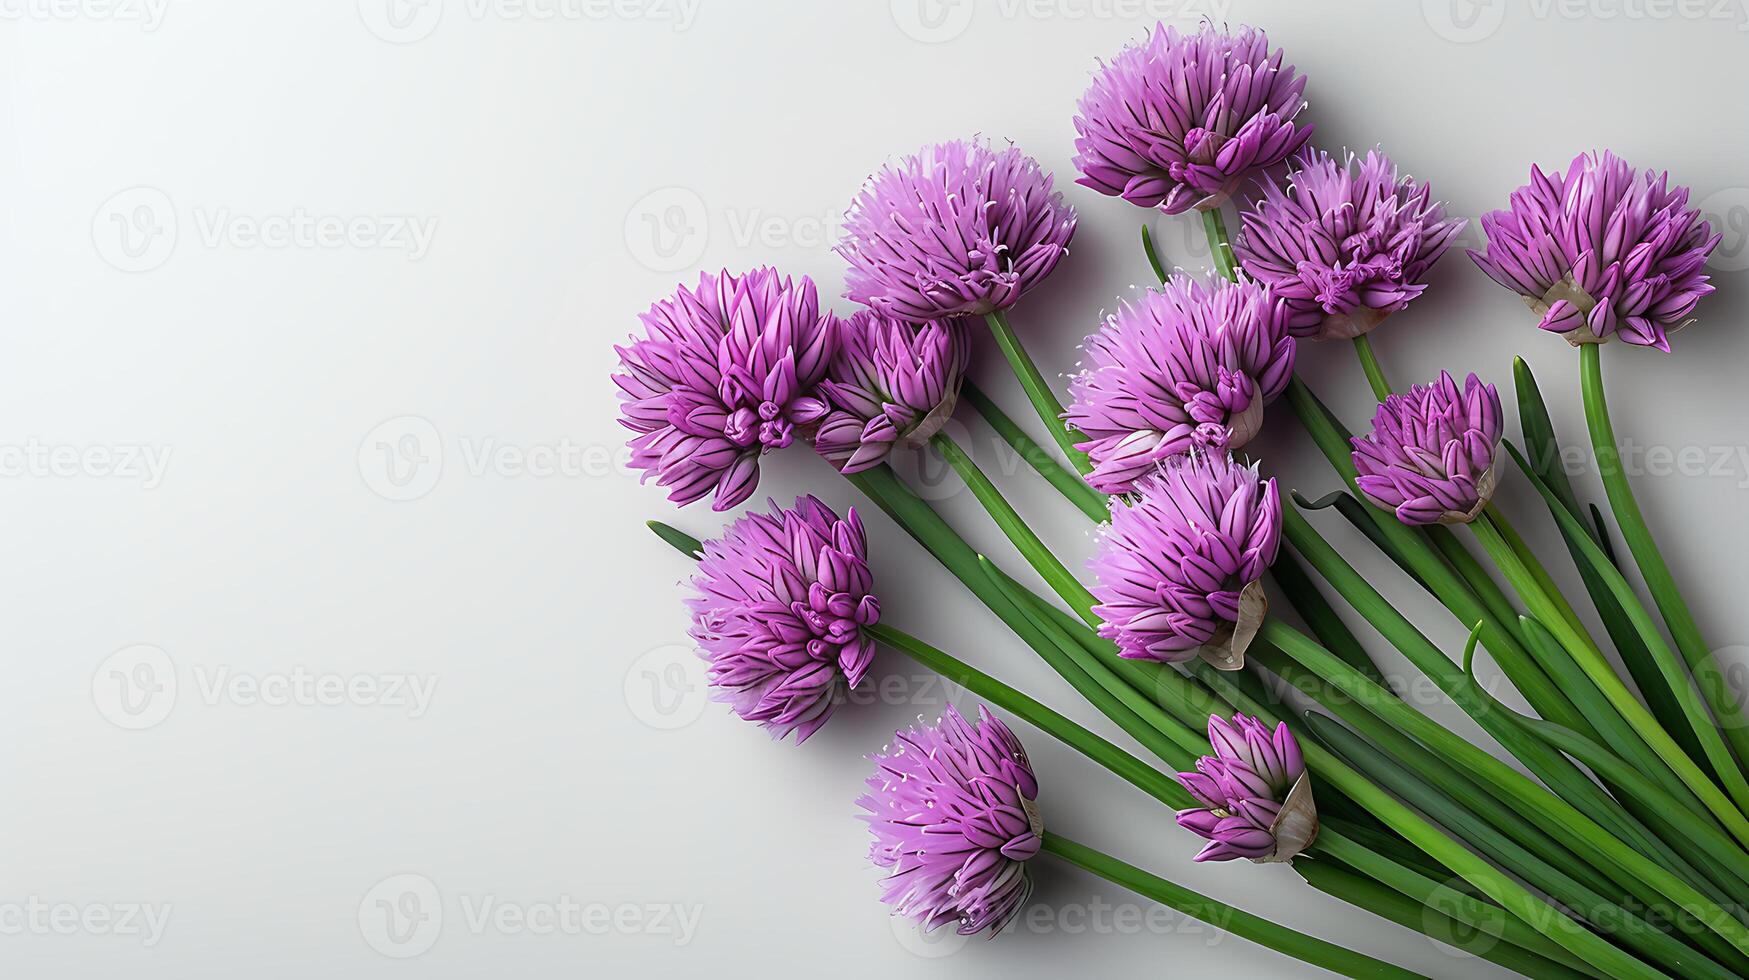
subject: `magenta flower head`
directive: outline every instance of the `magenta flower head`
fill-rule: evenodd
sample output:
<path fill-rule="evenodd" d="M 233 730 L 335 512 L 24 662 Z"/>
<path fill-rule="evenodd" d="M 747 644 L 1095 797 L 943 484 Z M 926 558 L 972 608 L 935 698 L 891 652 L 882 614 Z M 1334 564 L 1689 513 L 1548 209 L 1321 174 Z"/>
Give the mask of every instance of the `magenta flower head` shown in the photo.
<path fill-rule="evenodd" d="M 1373 151 L 1357 162 L 1351 154 L 1342 164 L 1324 152 L 1303 156 L 1284 184 L 1266 180 L 1263 195 L 1245 215 L 1234 252 L 1249 276 L 1265 284 L 1288 305 L 1290 334 L 1319 340 L 1350 339 L 1370 331 L 1389 314 L 1401 310 L 1425 289 L 1422 279 L 1467 223 L 1461 219 L 1446 219 L 1442 204 L 1432 201 L 1429 185 L 1399 176 L 1388 157 Z"/>
<path fill-rule="evenodd" d="M 787 446 L 826 416 L 827 405 L 816 390 L 838 345 L 839 323 L 831 313 L 819 311 L 815 286 L 806 276 L 795 282 L 766 267 L 737 277 L 727 273 L 702 275 L 697 289 L 682 289 L 641 316 L 647 336 L 617 349 L 623 372 L 613 376 L 622 400 L 622 424 L 639 434 L 630 441 L 632 466 L 654 475 L 676 503 L 687 504 L 714 492 L 713 510 L 726 510 L 748 499 L 757 484 L 760 455 Z"/>
<path fill-rule="evenodd" d="M 832 409 L 816 433 L 815 448 L 846 473 L 854 473 L 882 462 L 896 445 L 921 446 L 944 425 L 952 415 L 970 355 L 970 335 L 961 320 L 936 320 L 917 325 L 864 310 L 844 321 L 840 348 L 820 389 Z"/>
<path fill-rule="evenodd" d="M 1668 334 L 1686 325 L 1698 300 L 1714 290 L 1702 270 L 1707 257 L 1720 241 L 1698 210 L 1688 205 L 1689 189 L 1668 185 L 1668 174 L 1641 173 L 1608 151 L 1577 156 L 1564 174 L 1546 175 L 1533 165 L 1530 183 L 1512 193 L 1509 208 L 1482 216 L 1487 246 L 1467 253 L 1495 281 L 1521 294 L 1541 319 L 1539 328 L 1563 335 L 1574 346 L 1620 337 L 1626 343 L 1669 351 Z"/>
<path fill-rule="evenodd" d="M 798 744 L 824 724 L 843 694 L 860 683 L 872 659 L 875 644 L 863 628 L 879 621 L 879 605 L 872 593 L 864 530 L 853 508 L 842 520 L 815 497 L 803 496 L 788 510 L 772 502 L 770 514 L 749 513 L 729 526 L 720 540 L 706 542 L 694 585 L 700 595 L 687 601 L 693 616 L 692 634 L 708 664 L 709 682 L 741 718 L 762 724 L 780 739 L 795 731 Z"/>
<path fill-rule="evenodd" d="M 896 734 L 891 749 L 871 757 L 878 769 L 866 783 L 870 791 L 858 800 L 874 833 L 870 860 L 891 872 L 883 883 L 883 899 L 897 914 L 917 920 L 927 932 L 953 921 L 959 934 L 998 933 L 1022 907 L 1032 887 L 1026 864 L 1042 847 L 1043 824 L 1035 804 L 1039 786 L 1020 742 L 1006 725 L 981 707 L 977 724 L 967 722 L 950 703 L 934 728 L 924 724 Z"/>
<path fill-rule="evenodd" d="M 1272 731 L 1257 718 L 1237 713 L 1230 721 L 1211 715 L 1207 729 L 1214 755 L 1199 758 L 1194 772 L 1178 773 L 1177 779 L 1202 806 L 1177 812 L 1177 823 L 1210 842 L 1196 855 L 1195 861 L 1220 861 L 1245 858 L 1260 862 L 1285 861 L 1302 852 L 1315 839 L 1319 826 L 1310 782 L 1297 741 L 1284 722 Z"/>
<path fill-rule="evenodd" d="M 1123 657 L 1180 663 L 1200 657 L 1220 669 L 1238 669 L 1268 606 L 1259 578 L 1277 557 L 1281 526 L 1281 506 L 1274 479 L 1260 483 L 1256 466 L 1240 466 L 1227 455 L 1198 452 L 1174 458 L 1137 484 L 1134 502 L 1114 502 L 1112 516 L 1088 565 L 1097 578 L 1095 611 L 1103 621 L 1098 634 L 1116 642 Z"/>
<path fill-rule="evenodd" d="M 1179 274 L 1132 304 L 1125 303 L 1085 344 L 1088 367 L 1071 383 L 1072 404 L 1063 417 L 1090 439 L 1078 445 L 1094 462 L 1089 482 L 1108 494 L 1126 492 L 1162 461 L 1199 445 L 1231 450 L 1245 445 L 1261 428 L 1264 406 L 1284 390 L 1292 375 L 1296 346 L 1287 333 L 1287 308 L 1266 289 L 1250 282 L 1206 284 Z"/>
<path fill-rule="evenodd" d="M 1461 390 L 1448 372 L 1431 384 L 1414 386 L 1406 393 L 1389 395 L 1376 411 L 1370 434 L 1352 438 L 1353 461 L 1359 472 L 1358 487 L 1372 502 L 1395 512 L 1400 521 L 1411 525 L 1468 523 L 1478 518 L 1490 500 L 1498 482 L 1497 449 L 1502 437 L 1502 407 L 1496 389 L 1470 374 Z"/>
<path fill-rule="evenodd" d="M 1006 309 L 1049 274 L 1065 253 L 1076 224 L 1076 214 L 1052 188 L 1052 176 L 1016 148 L 993 150 L 979 142 L 954 141 L 930 146 L 873 175 L 849 208 L 845 222 L 845 238 L 837 250 L 849 263 L 846 296 L 886 316 L 918 322 L 945 317 L 979 315 Z"/>
<path fill-rule="evenodd" d="M 1171 214 L 1219 207 L 1249 178 L 1292 157 L 1309 139 L 1313 127 L 1293 123 L 1303 104 L 1305 78 L 1284 64 L 1281 50 L 1270 53 L 1265 33 L 1246 27 L 1234 34 L 1206 23 L 1195 35 L 1160 25 L 1143 40 L 1127 47 L 1099 70 L 1079 104 L 1074 122 L 1077 132 L 1075 164 L 1083 176 L 1077 182 L 1103 193 Z"/>

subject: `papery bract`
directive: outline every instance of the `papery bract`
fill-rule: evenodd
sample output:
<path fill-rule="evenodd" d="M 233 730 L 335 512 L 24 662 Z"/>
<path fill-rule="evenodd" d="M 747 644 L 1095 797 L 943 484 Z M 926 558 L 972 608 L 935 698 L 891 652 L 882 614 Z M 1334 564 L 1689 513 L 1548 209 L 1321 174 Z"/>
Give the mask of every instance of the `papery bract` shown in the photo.
<path fill-rule="evenodd" d="M 1112 517 L 1088 566 L 1098 580 L 1091 590 L 1100 603 L 1093 609 L 1102 621 L 1098 634 L 1116 642 L 1123 657 L 1180 663 L 1203 655 L 1220 668 L 1237 666 L 1266 606 L 1258 579 L 1277 557 L 1282 508 L 1274 479 L 1260 482 L 1256 466 L 1237 465 L 1225 454 L 1197 453 L 1174 458 L 1137 484 L 1133 502 L 1113 501 Z"/>
<path fill-rule="evenodd" d="M 1369 434 L 1352 438 L 1353 461 L 1359 472 L 1357 486 L 1372 502 L 1394 511 L 1399 520 L 1410 525 L 1467 523 L 1476 519 L 1489 502 L 1497 484 L 1498 447 L 1502 436 L 1502 408 L 1496 389 L 1471 373 L 1461 390 L 1448 372 L 1435 381 L 1388 397 L 1378 407 Z"/>
<path fill-rule="evenodd" d="M 1294 336 L 1318 339 L 1348 339 L 1368 332 L 1391 313 L 1399 311 L 1426 288 L 1421 279 L 1467 223 L 1461 219 L 1446 219 L 1442 204 L 1432 201 L 1429 185 L 1398 175 L 1388 157 L 1373 151 L 1357 162 L 1352 155 L 1343 163 L 1320 151 L 1302 158 L 1284 182 L 1265 181 L 1263 194 L 1246 213 L 1233 250 L 1248 275 L 1267 285 L 1290 308 L 1289 330 Z"/>
<path fill-rule="evenodd" d="M 1630 344 L 1669 350 L 1668 335 L 1686 325 L 1699 299 L 1715 290 L 1701 270 L 1721 238 L 1689 203 L 1688 187 L 1670 187 L 1667 173 L 1638 172 L 1613 153 L 1578 155 L 1564 173 L 1545 174 L 1533 165 L 1530 183 L 1512 193 L 1509 208 L 1484 215 L 1481 221 L 1488 241 L 1484 249 L 1467 253 L 1492 279 L 1524 296 L 1528 305 L 1542 317 L 1539 328 L 1563 335 L 1571 344 L 1602 343 L 1615 336 Z"/>
<path fill-rule="evenodd" d="M 845 220 L 845 236 L 837 250 L 848 260 L 847 297 L 887 316 L 913 321 L 989 313 L 1006 309 L 1050 273 L 1065 253 L 1076 224 L 1075 212 L 1052 187 L 1052 177 L 1016 148 L 994 150 L 977 141 L 953 141 L 929 146 L 873 175 L 850 207 Z"/>
<path fill-rule="evenodd" d="M 969 331 L 962 320 L 935 320 L 918 325 L 863 310 L 844 321 L 840 348 L 820 389 L 832 409 L 816 432 L 815 449 L 846 473 L 854 473 L 882 462 L 896 445 L 921 445 L 945 424 L 955 407 L 970 353 Z"/>
<path fill-rule="evenodd" d="M 1292 376 L 1296 346 L 1287 333 L 1287 309 L 1264 288 L 1250 282 L 1206 284 L 1180 274 L 1119 308 L 1086 343 L 1086 368 L 1071 384 L 1072 402 L 1064 418 L 1090 439 L 1077 447 L 1088 453 L 1094 465 L 1088 481 L 1107 493 L 1125 492 L 1162 461 L 1198 445 L 1233 450 L 1246 444 L 1261 428 L 1264 405 L 1282 393 Z"/>
<path fill-rule="evenodd" d="M 858 800 L 874 835 L 870 860 L 891 872 L 883 884 L 883 898 L 897 914 L 917 920 L 926 932 L 953 922 L 961 935 L 1000 931 L 1023 906 L 1032 885 L 1025 863 L 1042 848 L 1043 825 L 1035 803 L 1039 787 L 1023 747 L 1009 728 L 982 707 L 976 724 L 968 723 L 950 703 L 935 726 L 924 725 L 898 732 L 888 750 L 871 757 L 878 769 L 867 782 L 869 791 Z"/>
<path fill-rule="evenodd" d="M 709 682 L 741 718 L 762 724 L 778 739 L 795 732 L 798 744 L 824 724 L 846 691 L 859 685 L 873 657 L 874 642 L 862 628 L 879 622 L 879 605 L 873 594 L 864 530 L 854 508 L 842 520 L 815 497 L 803 496 L 788 510 L 772 503 L 770 513 L 749 513 L 730 525 L 719 540 L 706 542 L 694 585 L 700 595 L 687 601 L 693 616 L 692 634 L 708 663 Z"/>
<path fill-rule="evenodd" d="M 1083 176 L 1077 182 L 1095 190 L 1171 214 L 1220 206 L 1249 178 L 1288 159 L 1308 141 L 1313 127 L 1293 122 L 1303 105 L 1305 78 L 1284 64 L 1281 50 L 1271 53 L 1264 32 L 1245 27 L 1235 33 L 1205 23 L 1197 33 L 1187 35 L 1160 24 L 1143 40 L 1125 48 L 1098 71 L 1078 107 L 1075 164 Z"/>
<path fill-rule="evenodd" d="M 630 441 L 631 466 L 653 476 L 675 502 L 685 505 L 713 493 L 713 510 L 726 510 L 746 500 L 757 486 L 760 455 L 786 446 L 824 418 L 828 407 L 816 390 L 838 345 L 839 321 L 829 312 L 820 312 L 815 286 L 806 276 L 795 282 L 768 267 L 742 275 L 703 274 L 696 289 L 682 289 L 641 316 L 647 335 L 617 349 L 622 369 L 612 378 L 620 389 L 622 424 L 640 434 Z"/>

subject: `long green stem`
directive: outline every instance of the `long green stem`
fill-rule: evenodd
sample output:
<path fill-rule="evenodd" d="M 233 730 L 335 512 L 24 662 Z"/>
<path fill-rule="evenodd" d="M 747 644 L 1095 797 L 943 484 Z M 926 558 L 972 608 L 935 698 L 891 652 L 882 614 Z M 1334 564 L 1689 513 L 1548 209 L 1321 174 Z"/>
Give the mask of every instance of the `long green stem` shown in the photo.
<path fill-rule="evenodd" d="M 1427 889 L 1411 883 L 1400 888 L 1385 885 L 1374 868 L 1363 875 L 1346 870 L 1341 863 L 1330 861 L 1295 862 L 1294 869 L 1314 888 L 1429 936 L 1437 941 L 1495 963 L 1532 980 L 1581 980 L 1586 977 L 1604 979 L 1604 974 L 1574 959 L 1558 946 L 1553 949 L 1568 956 L 1570 963 L 1528 951 L 1511 939 L 1502 942 L 1499 932 L 1511 926 L 1523 931 L 1510 933 L 1514 938 L 1542 937 L 1496 906 L 1475 902 L 1485 911 L 1469 918 L 1456 913 L 1470 911 L 1446 895 L 1465 896 L 1436 884 Z M 1416 898 L 1417 893 L 1429 896 L 1425 904 Z"/>
<path fill-rule="evenodd" d="M 1220 207 L 1217 205 L 1201 211 L 1204 228 L 1209 242 L 1212 257 L 1216 270 L 1222 277 L 1233 281 L 1237 280 L 1237 264 L 1235 260 Z"/>
<path fill-rule="evenodd" d="M 994 311 L 984 316 L 993 336 L 1039 417 L 1070 463 L 1084 475 L 1092 470 L 1087 454 L 1076 448 L 1076 443 L 1087 441 L 1085 435 L 1069 427 L 1063 420 L 1064 408 L 1023 346 L 1002 311 Z"/>
<path fill-rule="evenodd" d="M 1262 637 L 1384 719 L 1501 792 L 1538 819 L 1557 828 L 1608 866 L 1600 868 L 1615 877 L 1617 872 L 1650 887 L 1743 951 L 1749 952 L 1749 931 L 1681 878 L 1626 845 L 1592 819 L 1508 765 L 1385 692 L 1348 665 L 1290 627 L 1275 620 L 1267 620 Z M 1495 736 L 1518 754 L 1517 742 L 1524 738 L 1524 732 L 1511 729 Z M 1447 863 L 1462 875 L 1459 865 Z M 1357 787 L 1351 795 L 1365 793 Z"/>
<path fill-rule="evenodd" d="M 1393 392 L 1373 349 L 1368 334 L 1363 333 L 1353 338 L 1353 344 L 1364 372 L 1376 398 L 1382 402 Z"/>
<path fill-rule="evenodd" d="M 1737 807 L 1749 800 L 1749 785 L 1743 784 L 1742 775 L 1731 762 L 1716 729 L 1702 718 L 1690 713 L 1690 721 L 1722 775 L 1736 774 L 1738 785 L 1732 787 L 1738 806 L 1690 759 L 1644 706 L 1630 692 L 1589 636 L 1573 629 L 1546 595 L 1487 516 L 1471 525 L 1477 537 L 1529 605 L 1533 614 L 1552 632 L 1618 712 L 1733 835 L 1749 845 L 1749 821 Z M 1723 768 L 1717 752 L 1724 752 Z M 1696 703 L 1688 707 L 1704 712 Z"/>
<path fill-rule="evenodd" d="M 1033 469 L 1087 516 L 1098 523 L 1109 518 L 1109 497 L 1091 487 L 1076 473 L 1066 468 L 1034 441 L 984 392 L 969 380 L 962 384 L 962 393 L 998 435 Z"/>
<path fill-rule="evenodd" d="M 1581 387 L 1588 426 L 1601 477 L 1616 520 L 1668 630 L 1698 683 L 1707 703 L 1740 761 L 1749 760 L 1749 720 L 1745 719 L 1740 702 L 1733 697 L 1668 566 L 1665 562 L 1639 507 L 1621 460 L 1602 379 L 1601 344 L 1588 344 L 1581 347 Z"/>
<path fill-rule="evenodd" d="M 1419 975 L 1370 957 L 1289 929 L 1200 894 L 1054 833 L 1047 833 L 1043 843 L 1044 850 L 1072 864 L 1148 898 L 1258 944 L 1335 973 L 1352 978 L 1414 978 Z"/>
<path fill-rule="evenodd" d="M 1024 558 L 1071 608 L 1091 622 L 1097 622 L 1091 611 L 1096 602 L 1093 596 L 1043 543 L 965 452 L 943 431 L 931 437 L 931 443 L 961 477 L 998 526 Z"/>

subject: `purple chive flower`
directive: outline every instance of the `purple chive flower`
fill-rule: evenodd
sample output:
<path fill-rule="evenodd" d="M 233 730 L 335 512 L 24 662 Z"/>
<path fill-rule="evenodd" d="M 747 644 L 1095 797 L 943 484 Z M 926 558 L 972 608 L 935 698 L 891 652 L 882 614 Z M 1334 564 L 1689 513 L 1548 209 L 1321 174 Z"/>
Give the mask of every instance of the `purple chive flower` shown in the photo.
<path fill-rule="evenodd" d="M 1296 346 L 1287 333 L 1287 309 L 1266 289 L 1250 282 L 1208 284 L 1180 275 L 1117 311 L 1085 345 L 1089 367 L 1071 383 L 1072 402 L 1064 418 L 1090 439 L 1078 445 L 1095 463 L 1089 482 L 1107 493 L 1124 493 L 1162 461 L 1199 445 L 1228 449 L 1243 447 L 1260 429 L 1264 405 L 1283 392 L 1292 375 Z"/>
<path fill-rule="evenodd" d="M 684 288 L 640 316 L 648 335 L 617 349 L 623 371 L 613 377 L 621 392 L 623 425 L 640 434 L 630 441 L 632 466 L 652 473 L 677 504 L 688 504 L 714 492 L 713 510 L 726 510 L 748 499 L 757 484 L 760 455 L 787 446 L 825 416 L 828 407 L 816 391 L 838 344 L 839 323 L 831 313 L 819 311 L 815 286 L 806 276 L 795 282 L 766 267 L 742 275 L 702 274 L 697 289 Z"/>
<path fill-rule="evenodd" d="M 814 437 L 816 449 L 846 473 L 854 473 L 882 462 L 897 444 L 922 445 L 945 424 L 953 412 L 970 354 L 970 335 L 962 320 L 936 320 L 917 325 L 862 310 L 843 323 L 842 344 L 820 388 L 832 409 Z"/>
<path fill-rule="evenodd" d="M 1075 165 L 1083 175 L 1077 182 L 1103 193 L 1171 214 L 1219 207 L 1250 177 L 1289 158 L 1308 141 L 1313 127 L 1293 123 L 1302 106 L 1305 78 L 1284 64 L 1281 50 L 1271 53 L 1264 32 L 1245 27 L 1233 34 L 1205 23 L 1195 35 L 1158 25 L 1144 40 L 1127 47 L 1098 71 L 1078 107 Z"/>
<path fill-rule="evenodd" d="M 1402 309 L 1426 288 L 1421 280 L 1466 224 L 1463 219 L 1447 219 L 1441 203 L 1432 201 L 1429 185 L 1399 176 L 1389 158 L 1378 152 L 1369 152 L 1356 169 L 1353 154 L 1343 163 L 1320 151 L 1300 159 L 1284 185 L 1266 180 L 1263 195 L 1245 215 L 1234 252 L 1248 274 L 1271 288 L 1288 305 L 1290 334 L 1319 340 L 1352 338 L 1370 331 L 1387 315 Z"/>
<path fill-rule="evenodd" d="M 979 142 L 954 141 L 929 146 L 874 175 L 851 205 L 845 220 L 845 238 L 837 250 L 849 263 L 846 296 L 886 316 L 918 322 L 945 317 L 986 314 L 1008 308 L 1049 273 L 1066 252 L 1077 215 L 1052 188 L 1052 177 L 1016 148 L 993 150 Z"/>
<path fill-rule="evenodd" d="M 1354 464 L 1359 471 L 1358 488 L 1379 506 L 1394 510 L 1399 520 L 1410 525 L 1469 523 L 1477 518 L 1489 502 L 1497 484 L 1497 448 L 1502 437 L 1502 407 L 1496 389 L 1470 373 L 1461 391 L 1449 373 L 1430 384 L 1413 386 L 1407 393 L 1390 395 L 1377 409 L 1370 434 L 1352 438 Z"/>
<path fill-rule="evenodd" d="M 1284 722 L 1272 731 L 1257 718 L 1236 713 L 1230 722 L 1214 715 L 1209 718 L 1208 733 L 1214 755 L 1198 758 L 1195 771 L 1176 774 L 1179 781 L 1202 806 L 1177 812 L 1177 823 L 1211 842 L 1196 855 L 1195 861 L 1246 859 L 1257 861 L 1289 859 L 1309 845 L 1318 832 L 1316 813 L 1300 747 Z"/>
<path fill-rule="evenodd" d="M 981 707 L 977 724 L 967 722 L 950 703 L 935 726 L 922 725 L 896 733 L 891 750 L 871 757 L 878 769 L 866 783 L 870 791 L 858 800 L 875 837 L 870 856 L 873 863 L 892 872 L 884 881 L 882 900 L 929 931 L 953 921 L 961 935 L 1000 931 L 1022 907 L 1032 887 L 1025 863 L 1041 849 L 1043 825 L 1034 803 L 1039 787 L 1022 745 L 1007 726 Z"/>
<path fill-rule="evenodd" d="M 1242 666 L 1244 650 L 1262 619 L 1267 604 L 1259 580 L 1277 556 L 1281 525 L 1281 506 L 1274 479 L 1260 483 L 1256 466 L 1240 466 L 1225 454 L 1195 453 L 1177 457 L 1138 483 L 1132 503 L 1114 502 L 1112 517 L 1088 566 L 1097 578 L 1095 611 L 1103 621 L 1098 634 L 1116 642 L 1122 657 L 1180 663 L 1201 656 L 1220 668 Z"/>
<path fill-rule="evenodd" d="M 749 513 L 729 526 L 720 540 L 706 542 L 694 585 L 700 596 L 687 601 L 693 615 L 692 635 L 708 663 L 710 683 L 741 718 L 762 724 L 780 739 L 795 731 L 798 744 L 824 724 L 843 693 L 859 685 L 873 657 L 874 642 L 862 628 L 879 621 L 879 604 L 870 591 L 872 583 L 863 528 L 854 508 L 842 520 L 815 497 L 803 496 L 788 510 L 772 502 L 770 514 Z"/>
<path fill-rule="evenodd" d="M 1702 270 L 1707 257 L 1720 241 L 1697 209 L 1688 206 L 1689 188 L 1668 186 L 1668 173 L 1639 172 L 1608 151 L 1577 156 L 1564 174 L 1546 175 L 1533 165 L 1530 183 L 1511 194 L 1509 209 L 1488 213 L 1481 220 L 1488 241 L 1484 250 L 1467 253 L 1492 279 L 1524 296 L 1531 309 L 1542 317 L 1539 328 L 1564 335 L 1571 344 L 1601 343 L 1616 335 L 1627 343 L 1669 351 L 1668 334 L 1686 325 L 1698 299 L 1715 290 Z"/>

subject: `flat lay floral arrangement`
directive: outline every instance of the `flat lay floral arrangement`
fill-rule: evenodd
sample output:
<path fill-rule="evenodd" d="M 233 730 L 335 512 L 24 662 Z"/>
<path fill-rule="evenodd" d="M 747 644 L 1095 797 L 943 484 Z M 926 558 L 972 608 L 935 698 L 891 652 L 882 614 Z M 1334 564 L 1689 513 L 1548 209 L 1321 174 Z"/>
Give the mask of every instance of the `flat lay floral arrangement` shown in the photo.
<path fill-rule="evenodd" d="M 942 674 L 984 702 L 974 716 L 949 706 L 871 754 L 863 810 L 886 903 L 927 928 L 998 934 L 1028 902 L 1031 861 L 1059 859 L 1283 954 L 1352 978 L 1415 974 L 1226 905 L 1053 831 L 1022 738 L 1056 738 L 1173 811 L 1178 828 L 1161 838 L 1208 861 L 1286 862 L 1313 889 L 1530 977 L 1735 977 L 1749 974 L 1749 730 L 1642 515 L 1620 461 L 1602 373 L 1605 349 L 1626 372 L 1645 347 L 1664 353 L 1712 288 L 1702 268 L 1719 239 L 1668 176 L 1597 150 L 1540 170 L 1480 222 L 1486 244 L 1467 260 L 1528 304 L 1526 343 L 1567 341 L 1578 361 L 1589 445 L 1608 496 L 1602 507 L 1578 498 L 1535 379 L 1521 360 L 1510 378 L 1391 379 L 1368 340 L 1423 297 L 1425 277 L 1465 226 L 1380 152 L 1341 158 L 1316 149 L 1302 114 L 1305 81 L 1258 30 L 1206 26 L 1188 34 L 1160 26 L 1099 67 L 1074 119 L 1077 183 L 1167 219 L 1203 224 L 1216 268 L 1207 277 L 1165 273 L 1144 225 L 1141 242 L 1160 281 L 1099 323 L 1062 403 L 1006 317 L 1067 255 L 1077 220 L 1048 173 L 1020 149 L 972 140 L 932 144 L 877 171 L 849 207 L 841 245 L 850 316 L 822 307 L 816 284 L 766 268 L 706 274 L 650 307 L 615 376 L 635 463 L 681 506 L 708 499 L 718 512 L 750 500 L 764 454 L 811 444 L 846 480 L 742 516 L 706 542 L 662 522 L 651 528 L 698 563 L 687 608 L 718 700 L 780 739 L 807 740 L 868 678 L 877 644 Z M 906 610 L 881 607 L 877 577 L 920 547 L 1152 758 L 1141 758 L 896 625 Z M 1098 529 L 1096 554 L 1082 570 L 1063 565 L 943 425 L 969 406 L 1009 444 Z M 1346 521 L 1471 632 L 1464 650 L 1441 650 L 1316 529 Z M 956 470 L 1013 549 L 982 556 L 886 463 L 897 447 L 928 447 Z M 1346 605 L 1517 760 L 1511 765 L 1398 698 L 1339 610 Z M 1352 432 L 1294 371 L 1300 343 L 1350 343 L 1379 404 L 1369 424 Z M 1327 457 L 1335 476 L 1322 500 L 1285 493 L 1245 448 L 1265 425 L 1299 427 Z M 1004 409 L 965 380 L 973 330 L 988 328 L 1055 446 L 1036 445 Z M 1491 500 L 1508 491 L 1542 502 L 1567 552 L 1535 554 Z M 1485 648 L 1534 715 L 1515 712 L 1474 680 L 1476 649 Z M 915 540 L 870 541 L 852 501 L 876 505 Z M 1054 594 L 1035 594 L 999 565 L 1023 559 Z M 1585 591 L 1560 591 L 1548 564 L 1573 563 Z M 1521 431 L 1508 434 L 1498 385 L 1515 396 Z"/>

